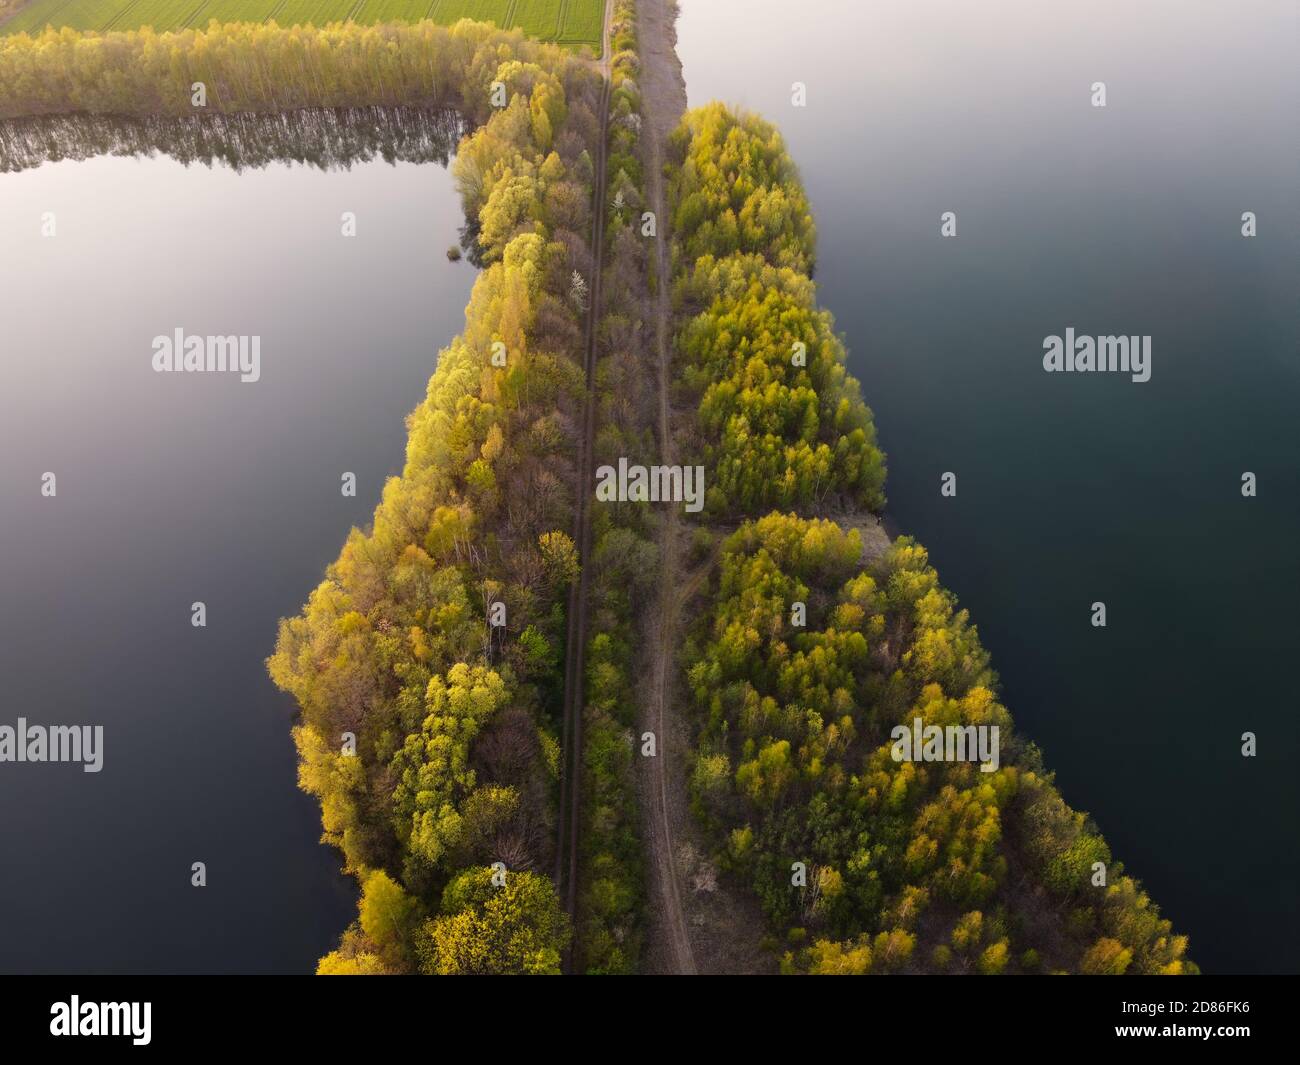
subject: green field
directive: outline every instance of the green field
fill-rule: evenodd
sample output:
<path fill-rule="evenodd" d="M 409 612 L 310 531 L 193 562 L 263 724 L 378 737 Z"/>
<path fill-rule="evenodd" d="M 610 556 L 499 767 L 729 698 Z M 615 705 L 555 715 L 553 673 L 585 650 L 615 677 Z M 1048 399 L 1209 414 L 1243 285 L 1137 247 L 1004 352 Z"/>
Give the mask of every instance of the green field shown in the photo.
<path fill-rule="evenodd" d="M 225 22 L 274 20 L 281 25 L 319 24 L 350 19 L 362 23 L 431 19 L 446 25 L 465 17 L 489 21 L 506 28 L 516 27 L 535 38 L 576 46 L 585 44 L 599 50 L 605 0 L 33 0 L 0 28 L 0 33 L 38 32 L 47 25 L 85 30 L 126 30 L 148 25 L 159 31 L 207 25 L 210 20 Z"/>

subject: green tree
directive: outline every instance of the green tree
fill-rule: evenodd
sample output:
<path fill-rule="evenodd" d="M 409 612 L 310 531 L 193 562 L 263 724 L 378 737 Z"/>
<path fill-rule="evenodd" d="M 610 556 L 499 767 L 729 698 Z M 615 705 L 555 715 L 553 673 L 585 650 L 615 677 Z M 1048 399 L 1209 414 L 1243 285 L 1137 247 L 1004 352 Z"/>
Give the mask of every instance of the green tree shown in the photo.
<path fill-rule="evenodd" d="M 413 962 L 412 936 L 423 914 L 419 901 L 409 895 L 381 869 L 370 873 L 365 880 L 359 906 L 359 923 L 364 934 L 376 948 L 376 952 L 390 968 L 408 968 Z"/>
<path fill-rule="evenodd" d="M 562 955 L 571 934 L 551 881 L 530 872 L 506 873 L 503 887 L 493 883 L 494 869 L 480 868 L 463 871 L 444 891 L 441 915 L 425 922 L 416 941 L 421 971 L 434 975 L 504 974 L 559 975 Z"/>
<path fill-rule="evenodd" d="M 1079 966 L 1081 972 L 1090 975 L 1122 975 L 1128 969 L 1132 959 L 1132 952 L 1117 940 L 1106 937 L 1099 939 L 1085 952 L 1080 961 Z"/>
<path fill-rule="evenodd" d="M 577 549 L 571 537 L 560 531 L 550 531 L 539 536 L 539 546 L 549 586 L 553 589 L 565 589 L 576 580 L 579 574 L 580 566 Z"/>

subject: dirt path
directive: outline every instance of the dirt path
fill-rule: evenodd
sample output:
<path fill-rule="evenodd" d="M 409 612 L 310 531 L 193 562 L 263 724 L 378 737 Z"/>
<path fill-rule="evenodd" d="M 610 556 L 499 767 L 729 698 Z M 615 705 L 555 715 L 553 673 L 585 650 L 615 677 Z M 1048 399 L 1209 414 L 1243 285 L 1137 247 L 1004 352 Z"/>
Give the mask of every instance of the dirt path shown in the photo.
<path fill-rule="evenodd" d="M 606 160 L 610 90 L 610 34 L 613 0 L 607 0 L 599 66 L 603 81 L 599 112 L 601 125 L 595 170 L 591 248 L 594 255 L 587 313 L 584 364 L 587 388 L 584 409 L 583 432 L 578 455 L 574 536 L 581 566 L 579 578 L 569 591 L 562 738 L 563 757 L 555 880 L 570 921 L 575 918 L 578 872 L 582 753 L 582 727 L 591 533 L 592 461 L 595 419 L 595 372 L 597 328 L 600 318 L 606 188 Z M 572 944 L 565 958 L 565 971 L 571 971 Z"/>
<path fill-rule="evenodd" d="M 660 534 L 660 590 L 652 621 L 648 627 L 650 662 L 648 691 L 641 707 L 645 726 L 657 736 L 658 756 L 641 759 L 643 810 L 645 820 L 651 939 L 646 966 L 653 971 L 694 974 L 697 970 L 679 884 L 674 827 L 681 817 L 675 807 L 684 800 L 686 783 L 684 769 L 687 739 L 674 699 L 679 689 L 676 652 L 681 643 L 681 610 L 688 590 L 680 586 L 681 517 L 676 507 L 666 511 Z M 675 30 L 668 0 L 639 0 L 637 30 L 646 155 L 647 197 L 658 222 L 655 252 L 656 287 L 652 307 L 658 387 L 658 439 L 662 464 L 676 464 L 669 403 L 672 367 L 671 334 L 672 309 L 669 283 L 668 218 L 663 171 L 665 141 L 685 110 L 686 100 L 680 65 L 675 52 Z"/>
<path fill-rule="evenodd" d="M 611 49 L 611 31 L 613 15 L 614 0 L 606 0 L 604 14 L 604 19 L 602 31 L 602 50 L 599 65 L 602 75 L 608 84 L 610 79 L 612 54 Z"/>

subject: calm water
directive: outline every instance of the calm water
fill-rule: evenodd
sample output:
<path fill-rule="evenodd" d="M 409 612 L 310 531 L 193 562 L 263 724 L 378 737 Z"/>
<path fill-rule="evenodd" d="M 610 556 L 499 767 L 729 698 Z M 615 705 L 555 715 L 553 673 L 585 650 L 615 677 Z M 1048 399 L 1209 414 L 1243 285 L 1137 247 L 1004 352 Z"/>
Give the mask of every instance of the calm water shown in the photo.
<path fill-rule="evenodd" d="M 369 161 L 333 171 L 277 162 L 256 170 L 182 165 L 170 158 L 96 158 L 0 174 L 0 290 L 4 295 L 0 447 L 0 721 L 104 725 L 104 769 L 93 775 L 71 765 L 0 765 L 0 971 L 310 971 L 354 914 L 351 882 L 340 875 L 338 854 L 320 845 L 317 804 L 295 789 L 295 759 L 289 734 L 293 708 L 264 675 L 278 617 L 297 611 L 354 524 L 368 522 L 385 476 L 401 471 L 405 416 L 422 397 L 439 348 L 460 329 L 474 270 L 445 260 L 463 218 L 448 174 L 441 165 Z M 150 340 L 179 326 L 191 333 L 261 335 L 262 377 L 256 385 L 207 374 L 154 374 Z M 207 628 L 190 626 L 190 603 L 206 602 Z M 341 212 L 357 214 L 357 238 L 340 236 Z M 356 499 L 339 494 L 343 471 L 358 475 Z M 43 472 L 57 473 L 57 498 L 40 497 Z M 207 864 L 208 887 L 189 886 L 194 861 Z M 40 237 L 41 215 L 56 212 L 57 238 Z"/>
<path fill-rule="evenodd" d="M 1143 881 L 1206 971 L 1295 971 L 1300 860 L 1297 688 L 1291 665 L 1300 634 L 1295 598 L 1300 586 L 1300 368 L 1297 329 L 1297 22 L 1294 3 L 1093 5 L 848 2 L 768 0 L 683 0 L 678 43 L 692 106 L 718 97 L 763 113 L 780 125 L 801 167 L 820 229 L 818 275 L 822 303 L 835 313 L 890 456 L 890 515 L 928 546 L 941 575 L 971 611 L 1002 675 L 1005 700 L 1023 729 L 1041 745 L 1068 801 L 1094 814 L 1119 858 Z M 1046 375 L 1041 368 L 1043 338 L 1072 326 L 1080 334 L 1151 334 L 1153 379 L 1141 385 L 1115 375 Z M 958 238 L 939 238 L 942 211 L 957 212 Z M 940 473 L 958 473 L 957 499 L 940 498 Z M 1258 474 L 1259 498 L 1241 498 L 1241 472 Z M 1240 214 L 1256 211 L 1260 236 L 1242 239 Z M 1105 600 L 1109 627 L 1092 629 L 1089 606 Z M 1259 757 L 1242 759 L 1239 736 L 1258 734 Z M 1092 82 L 1107 83 L 1107 108 L 1090 107 Z M 791 106 L 791 83 L 807 83 L 807 108 Z"/>

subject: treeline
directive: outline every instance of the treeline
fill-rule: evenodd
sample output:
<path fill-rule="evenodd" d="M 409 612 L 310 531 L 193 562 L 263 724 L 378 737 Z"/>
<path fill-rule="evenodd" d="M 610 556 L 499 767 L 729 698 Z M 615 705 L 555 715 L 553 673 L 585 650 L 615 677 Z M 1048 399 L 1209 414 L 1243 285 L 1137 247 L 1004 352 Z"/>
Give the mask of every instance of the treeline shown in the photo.
<path fill-rule="evenodd" d="M 635 761 L 638 756 L 636 659 L 640 632 L 636 620 L 652 602 L 658 564 L 649 503 L 602 503 L 592 508 L 592 553 L 588 605 L 590 628 L 586 662 L 576 969 L 591 974 L 623 974 L 637 971 L 644 937 L 644 858 L 640 840 Z M 611 97 L 606 160 L 607 189 L 602 316 L 597 340 L 595 465 L 616 464 L 620 456 L 649 464 L 655 449 L 646 365 L 647 289 L 651 242 L 639 234 L 645 195 L 642 177 L 634 2 L 617 0 L 612 19 Z"/>
<path fill-rule="evenodd" d="M 868 558 L 858 529 L 813 516 L 777 512 L 746 522 L 726 539 L 711 596 L 685 654 L 699 740 L 692 766 L 692 803 L 717 841 L 722 867 L 751 884 L 771 921 L 771 944 L 786 971 L 819 973 L 978 972 L 1192 973 L 1184 937 L 1175 935 L 1087 818 L 1064 804 L 1034 747 L 1016 736 L 979 637 L 916 543 L 903 537 L 881 556 Z M 836 489 L 869 505 L 878 503 L 884 473 L 855 384 L 844 372 L 842 348 L 821 334 L 811 279 L 813 229 L 796 176 L 773 129 L 762 121 L 712 105 L 688 115 L 675 139 L 674 214 L 690 255 L 678 264 L 679 350 L 690 385 L 702 393 L 697 431 L 725 455 L 732 424 L 752 419 L 742 383 L 759 374 L 765 399 L 799 391 L 807 416 L 826 432 L 826 409 L 847 409 L 863 463 L 831 477 Z M 972 760 L 894 760 L 891 730 L 931 725 L 999 729 L 999 766 L 989 773 Z M 776 374 L 793 337 L 822 336 L 820 369 L 797 384 Z M 758 481 L 749 491 L 731 492 L 715 511 L 760 514 L 774 500 Z M 761 475 L 781 486 L 794 469 L 765 466 Z M 772 436 L 788 441 L 790 422 L 775 418 Z M 814 505 L 826 496 L 796 492 L 795 501 Z"/>
<path fill-rule="evenodd" d="M 506 83 L 509 103 L 461 143 L 453 173 L 485 265 L 472 290 L 464 332 L 440 353 L 423 402 L 409 416 L 405 470 L 386 484 L 370 531 L 354 530 L 300 616 L 282 622 L 268 671 L 299 703 L 300 785 L 321 802 L 324 839 L 338 847 L 362 886 L 358 919 L 320 964 L 320 973 L 422 972 L 426 973 L 557 972 L 571 932 L 547 872 L 553 864 L 566 594 L 579 566 L 570 534 L 578 430 L 583 402 L 581 278 L 590 277 L 592 258 L 588 242 L 598 79 L 553 51 L 530 50 L 531 60 L 501 50 L 502 36 L 463 24 L 446 33 L 449 42 L 476 38 L 484 48 L 452 95 L 486 99 L 491 81 Z"/>
<path fill-rule="evenodd" d="M 485 122 L 493 108 L 489 91 L 503 61 L 545 67 L 571 92 L 573 80 L 590 75 L 557 46 L 528 40 L 517 31 L 501 31 L 489 24 L 464 21 L 447 28 L 426 20 L 415 24 L 362 25 L 348 22 L 321 27 L 250 23 L 209 24 L 207 28 L 158 33 L 149 28 L 100 34 L 48 28 L 36 35 L 0 36 L 0 118 L 67 113 L 183 116 L 199 111 L 228 113 L 369 106 L 457 108 L 476 126 Z M 194 106 L 193 84 L 202 82 L 206 99 L 203 109 Z"/>
<path fill-rule="evenodd" d="M 696 311 L 676 340 L 687 391 L 698 398 L 698 437 L 690 443 L 706 462 L 708 512 L 715 517 L 773 506 L 796 508 L 859 505 L 878 511 L 884 507 L 885 466 L 870 412 L 844 365 L 845 355 L 828 313 L 817 309 L 811 275 L 815 230 L 804 191 L 779 135 L 771 125 L 714 104 L 690 112 L 672 138 L 675 160 L 670 189 L 679 303 Z"/>

